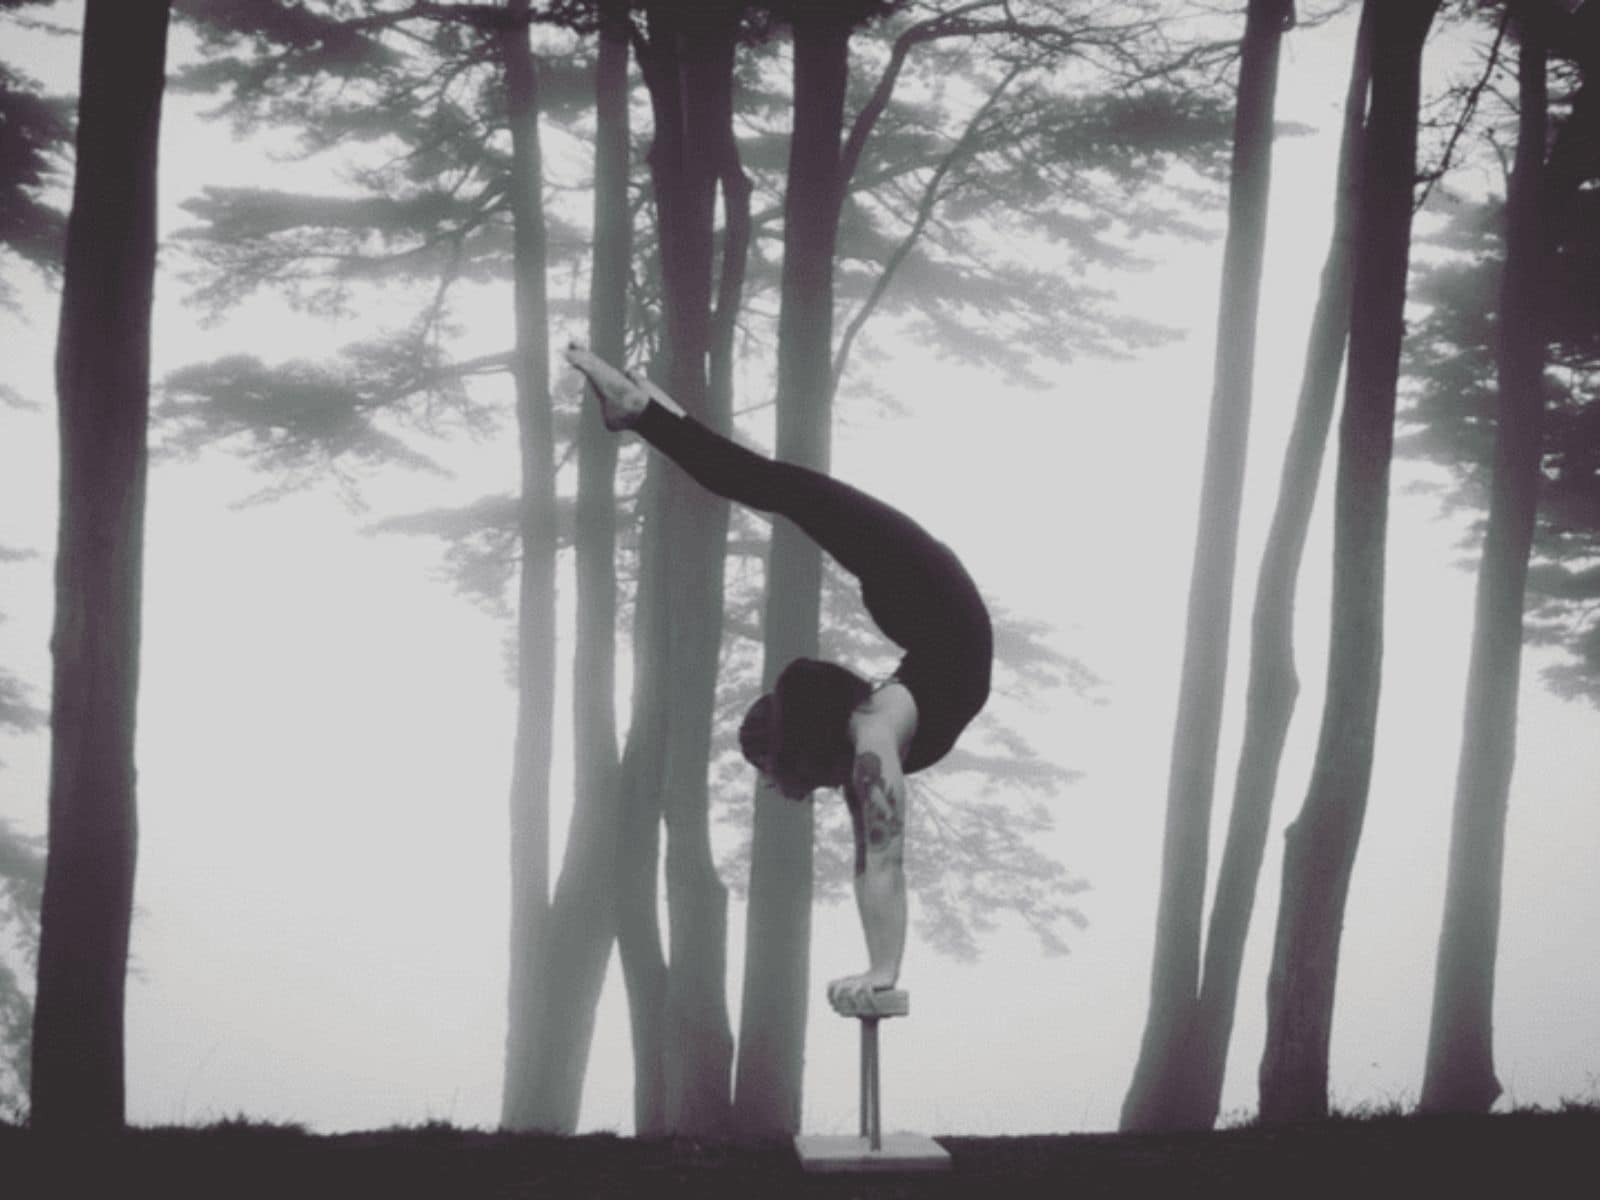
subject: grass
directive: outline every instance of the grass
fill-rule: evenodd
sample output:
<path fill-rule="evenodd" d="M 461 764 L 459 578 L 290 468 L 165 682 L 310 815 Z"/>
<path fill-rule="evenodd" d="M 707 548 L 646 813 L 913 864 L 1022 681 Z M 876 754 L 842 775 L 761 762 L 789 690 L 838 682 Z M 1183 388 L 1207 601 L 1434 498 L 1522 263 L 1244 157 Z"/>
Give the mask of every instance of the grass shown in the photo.
<path fill-rule="evenodd" d="M 397 1200 L 513 1200 L 520 1197 L 611 1197 L 647 1200 L 737 1200 L 981 1197 L 985 1200 L 1014 1200 L 1018 1197 L 1338 1197 L 1358 1200 L 1433 1195 L 1538 1197 L 1583 1194 L 1600 1174 L 1600 1110 L 1586 1104 L 1561 1111 L 1466 1117 L 1354 1116 L 1287 1128 L 1247 1125 L 1214 1132 L 1161 1135 L 1106 1134 L 996 1138 L 940 1137 L 956 1164 L 945 1176 L 806 1176 L 786 1142 L 743 1143 L 589 1135 L 571 1138 L 464 1131 L 439 1123 L 361 1134 L 315 1135 L 293 1126 L 227 1121 L 208 1127 L 137 1129 L 95 1145 L 45 1144 L 25 1129 L 0 1125 L 0 1191 L 13 1200 L 143 1197 L 300 1200 L 321 1197 Z"/>

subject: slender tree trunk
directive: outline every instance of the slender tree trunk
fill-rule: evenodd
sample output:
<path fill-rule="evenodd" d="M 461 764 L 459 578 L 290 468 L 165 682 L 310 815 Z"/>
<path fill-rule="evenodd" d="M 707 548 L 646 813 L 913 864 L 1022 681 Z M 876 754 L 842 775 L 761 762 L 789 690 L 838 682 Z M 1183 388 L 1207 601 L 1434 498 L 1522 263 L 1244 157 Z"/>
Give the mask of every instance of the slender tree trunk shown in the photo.
<path fill-rule="evenodd" d="M 669 1127 L 687 1135 L 722 1134 L 728 1130 L 733 1040 L 726 996 L 727 896 L 714 864 L 710 842 L 707 774 L 723 618 L 724 566 L 729 515 L 727 502 L 704 491 L 674 466 L 665 473 L 674 557 L 667 590 L 672 616 L 669 737 L 663 779 L 667 847 L 665 865 L 670 926 L 665 1069 Z M 733 9 L 706 15 L 708 30 L 685 23 L 678 31 L 683 98 L 675 161 L 668 169 L 677 191 L 670 201 L 662 198 L 658 174 L 658 213 L 662 229 L 664 301 L 668 309 L 666 355 L 672 392 L 712 427 L 725 432 L 731 427 L 731 395 L 710 385 L 706 372 L 712 344 L 711 289 L 716 185 L 731 132 L 731 98 L 735 19 Z"/>
<path fill-rule="evenodd" d="M 139 665 L 151 311 L 157 235 L 157 167 L 169 3 L 88 0 L 84 20 L 75 180 L 67 234 L 62 306 L 56 366 L 61 444 L 47 867 L 42 900 L 31 1080 L 31 1124 L 43 1133 L 105 1133 L 122 1127 L 125 1114 L 124 999 L 137 847 L 135 738 Z"/>
<path fill-rule="evenodd" d="M 576 594 L 576 647 L 573 670 L 575 798 L 564 861 L 553 899 L 544 947 L 533 981 L 537 996 L 530 1008 L 539 1019 L 525 1080 L 525 1099 L 507 1125 L 570 1134 L 577 1127 L 598 1002 L 616 932 L 618 757 L 615 715 L 616 521 L 614 486 L 618 440 L 603 428 L 597 405 L 585 404 L 577 434 L 579 478 L 575 520 Z M 611 0 L 602 8 L 596 86 L 595 239 L 590 297 L 589 344 L 604 360 L 624 361 L 627 284 L 631 250 L 631 216 L 628 205 L 627 24 L 625 0 Z"/>
<path fill-rule="evenodd" d="M 1370 9 L 1366 9 L 1357 35 L 1354 62 L 1346 98 L 1338 169 L 1334 225 L 1311 326 L 1302 385 L 1282 469 L 1280 487 L 1257 582 L 1246 719 L 1232 809 L 1207 934 L 1200 994 L 1186 1048 L 1184 1102 L 1189 1108 L 1181 1124 L 1208 1129 L 1217 1121 L 1245 945 L 1269 828 L 1271 807 L 1287 734 L 1299 691 L 1293 646 L 1297 584 L 1334 407 L 1349 328 L 1353 225 L 1359 187 L 1357 172 L 1370 78 Z"/>
<path fill-rule="evenodd" d="M 849 25 L 828 13 L 796 14 L 794 26 L 794 124 L 790 147 L 785 208 L 785 240 L 778 344 L 777 457 L 826 472 L 830 456 L 832 385 L 833 266 L 840 205 L 840 159 L 844 98 L 848 80 Z M 777 792 L 758 786 L 755 801 L 746 949 L 734 1113 L 741 1132 L 763 1135 L 797 1133 L 800 1126 L 812 900 L 813 805 L 785 800 Z M 817 653 L 822 567 L 819 549 L 790 522 L 774 524 L 767 574 L 764 686 L 769 688 L 788 661 Z"/>
<path fill-rule="evenodd" d="M 1421 51 L 1440 0 L 1383 0 L 1373 11 L 1373 89 L 1363 160 L 1349 356 L 1335 503 L 1334 579 L 1328 680 L 1319 743 L 1305 805 L 1287 834 L 1282 890 L 1268 991 L 1268 1032 L 1259 1078 L 1261 1119 L 1272 1123 L 1326 1116 L 1328 1052 L 1343 913 L 1370 785 L 1382 657 L 1382 617 L 1388 484 L 1411 226 Z"/>
<path fill-rule="evenodd" d="M 658 911 L 662 768 L 668 715 L 662 705 L 666 678 L 667 608 L 664 602 L 663 463 L 651 457 L 640 503 L 644 514 L 632 646 L 634 677 L 628 738 L 620 769 L 620 809 L 617 822 L 617 941 L 629 1006 L 635 1081 L 634 1122 L 637 1136 L 657 1136 L 668 1131 L 664 1064 L 667 967 L 662 947 Z"/>
<path fill-rule="evenodd" d="M 656 574 L 652 594 L 641 597 L 640 614 L 656 659 L 647 666 L 649 692 L 636 691 L 635 717 L 646 721 L 637 757 L 630 734 L 631 784 L 657 793 L 667 828 L 666 879 L 670 922 L 664 1010 L 657 1018 L 660 1052 L 649 1064 L 662 1101 L 652 1117 L 669 1130 L 694 1136 L 727 1131 L 732 1040 L 726 1001 L 726 891 L 715 870 L 710 848 L 707 773 L 722 618 L 722 583 L 728 516 L 727 503 L 703 491 L 675 466 L 657 463 L 657 502 L 646 566 Z M 690 412 L 713 428 L 726 431 L 731 423 L 731 390 L 709 384 L 706 364 L 713 347 L 712 295 L 713 229 L 717 183 L 727 176 L 732 114 L 732 73 L 738 5 L 721 1 L 688 11 L 673 3 L 647 6 L 649 37 L 640 54 L 656 123 L 650 158 L 661 250 L 664 319 L 663 354 L 666 388 Z M 723 261 L 723 275 L 743 269 L 739 262 Z M 638 1034 L 640 997 L 630 992 Z M 646 615 L 644 599 L 659 607 Z"/>
<path fill-rule="evenodd" d="M 1512 8 L 1519 36 L 1519 132 L 1505 215 L 1506 254 L 1498 301 L 1498 393 L 1491 501 L 1476 596 L 1476 608 L 1446 888 L 1421 1109 L 1433 1112 L 1486 1112 L 1502 1090 L 1493 1068 L 1492 1021 L 1507 801 L 1514 763 L 1525 584 L 1538 498 L 1543 413 L 1545 232 L 1549 206 L 1545 199 L 1545 151 L 1548 104 L 1545 30 L 1533 3 L 1523 0 Z"/>
<path fill-rule="evenodd" d="M 1167 812 L 1149 1010 L 1134 1076 L 1122 1110 L 1121 1127 L 1129 1131 L 1169 1128 L 1178 1120 L 1176 1073 L 1199 982 L 1200 922 L 1204 896 L 1217 749 L 1226 676 L 1232 592 L 1251 403 L 1257 315 L 1270 178 L 1276 83 L 1281 38 L 1293 11 L 1286 0 L 1251 0 L 1247 13 L 1239 78 L 1230 189 L 1229 228 L 1224 257 L 1213 396 L 1188 607 L 1186 642 L 1168 783 Z"/>
<path fill-rule="evenodd" d="M 519 21 L 501 34 L 500 47 L 512 151 L 512 176 L 509 193 L 513 216 L 515 338 L 514 368 L 521 471 L 520 573 L 518 619 L 518 704 L 510 803 L 511 901 L 508 1024 L 502 1122 L 513 1127 L 523 1124 L 533 1085 L 527 1074 L 541 1014 L 535 1010 L 537 971 L 546 934 L 549 903 L 549 796 L 555 680 L 555 582 L 557 537 L 545 274 L 547 257 L 542 182 L 537 65 L 529 46 L 527 25 Z M 531 0 L 508 0 L 507 9 L 515 19 L 527 17 Z"/>
<path fill-rule="evenodd" d="M 730 79 L 727 123 L 721 130 L 720 146 L 713 152 L 716 180 L 721 190 L 724 224 L 717 261 L 716 294 L 709 327 L 708 348 L 708 409 L 722 415 L 731 429 L 735 389 L 734 374 L 739 313 L 742 307 L 753 230 L 751 204 L 753 188 L 743 166 L 732 122 L 732 96 Z"/>

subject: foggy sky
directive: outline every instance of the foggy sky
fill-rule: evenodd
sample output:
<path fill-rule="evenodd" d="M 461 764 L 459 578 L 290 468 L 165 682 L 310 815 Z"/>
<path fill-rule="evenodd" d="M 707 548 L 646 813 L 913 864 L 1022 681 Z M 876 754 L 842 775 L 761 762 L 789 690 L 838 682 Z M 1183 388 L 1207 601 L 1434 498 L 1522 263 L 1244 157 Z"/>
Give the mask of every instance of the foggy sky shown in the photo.
<path fill-rule="evenodd" d="M 238 1113 L 338 1130 L 435 1119 L 491 1127 L 498 1119 L 506 965 L 506 817 L 514 697 L 504 683 L 502 628 L 436 581 L 429 545 L 359 534 L 371 515 L 461 502 L 514 483 L 515 447 L 507 438 L 448 447 L 456 479 L 392 476 L 373 483 L 371 514 L 350 513 L 326 490 L 234 511 L 261 482 L 222 454 L 152 470 L 139 750 L 141 850 L 128 1017 L 130 1121 L 200 1121 Z M 1065 958 L 1045 958 L 1025 931 L 1003 928 L 976 965 L 950 964 L 913 938 L 903 974 L 914 1016 L 884 1027 L 885 1126 L 935 1133 L 1012 1133 L 1114 1128 L 1144 1018 L 1171 732 L 1209 383 L 1221 241 L 1166 247 L 1162 265 L 1122 284 L 1130 309 L 1191 331 L 1184 342 L 1129 363 L 1075 363 L 1040 393 L 1017 392 L 904 345 L 873 372 L 909 414 L 897 422 L 842 394 L 833 470 L 904 508 L 956 549 L 993 600 L 1058 626 L 1057 644 L 1107 679 L 1107 704 L 1097 708 L 1066 692 L 1001 710 L 1046 753 L 1087 776 L 1057 799 L 1053 853 L 1094 886 L 1080 901 L 1091 922 Z M 1462 525 L 1438 520 L 1435 500 L 1406 486 L 1438 473 L 1400 461 L 1392 500 L 1386 661 L 1376 769 L 1344 934 L 1332 1062 L 1335 1105 L 1412 1103 L 1420 1085 L 1471 619 L 1473 575 L 1458 569 Z M 1496 1022 L 1504 1105 L 1593 1096 L 1600 1073 L 1600 946 L 1585 934 L 1600 906 L 1599 742 L 1593 708 L 1552 698 L 1538 682 L 1545 651 L 1529 650 L 1509 826 Z M 1279 113 L 1320 133 L 1278 143 L 1228 710 L 1219 774 L 1218 847 L 1237 749 L 1248 612 L 1326 238 L 1349 21 L 1287 39 Z M 54 508 L 53 299 L 8 263 L 26 301 L 23 315 L 0 313 L 8 383 L 41 405 L 35 412 L 0 408 L 0 544 L 38 549 L 37 562 L 4 567 L 0 662 L 41 689 L 47 680 Z M 1253 1108 L 1282 830 L 1303 799 L 1320 703 L 1330 549 L 1326 473 L 1298 608 L 1302 697 L 1283 770 L 1244 972 L 1223 1112 Z M 315 357 L 365 330 L 253 301 L 218 328 L 201 328 L 170 273 L 158 277 L 154 375 L 225 351 Z M 855 914 L 846 906 L 817 910 L 804 1123 L 814 1133 L 854 1128 L 855 1035 L 822 1004 L 822 984 L 864 962 Z M 204 183 L 289 185 L 300 169 L 274 165 L 170 94 L 163 148 L 164 233 L 186 223 L 174 205 Z M 615 968 L 604 996 L 581 1126 L 629 1130 L 631 1074 L 625 1006 Z M 0 743 L 0 811 L 28 831 L 43 831 L 48 743 L 38 735 Z M 554 852 L 564 844 L 570 754 L 565 691 L 557 700 Z M 485 310 L 468 341 L 493 349 L 510 340 L 509 302 Z M 42 43 L 34 72 L 66 88 L 76 47 Z M 737 1013 L 743 911 L 730 912 L 730 1007 Z M 570 633 L 571 579 L 562 578 L 563 637 Z"/>

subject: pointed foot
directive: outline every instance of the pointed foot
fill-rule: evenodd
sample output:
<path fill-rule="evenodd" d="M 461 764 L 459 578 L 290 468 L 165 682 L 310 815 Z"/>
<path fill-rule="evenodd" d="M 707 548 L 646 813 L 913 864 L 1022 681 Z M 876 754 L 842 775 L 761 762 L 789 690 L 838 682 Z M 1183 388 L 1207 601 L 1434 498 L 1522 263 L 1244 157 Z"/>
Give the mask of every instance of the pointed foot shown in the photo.
<path fill-rule="evenodd" d="M 632 374 L 620 371 L 578 343 L 572 342 L 565 351 L 567 362 L 587 379 L 599 401 L 602 420 L 607 429 L 614 432 L 629 428 L 637 422 L 651 398 L 648 390 L 640 384 Z"/>

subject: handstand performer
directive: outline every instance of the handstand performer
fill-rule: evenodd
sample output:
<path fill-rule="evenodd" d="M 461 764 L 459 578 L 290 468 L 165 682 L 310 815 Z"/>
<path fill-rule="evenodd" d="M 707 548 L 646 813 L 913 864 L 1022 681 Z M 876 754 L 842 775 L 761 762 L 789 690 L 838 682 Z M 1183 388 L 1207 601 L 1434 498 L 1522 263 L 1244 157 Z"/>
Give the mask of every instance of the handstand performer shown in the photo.
<path fill-rule="evenodd" d="M 953 553 L 903 513 L 822 473 L 754 454 L 691 419 L 663 390 L 635 372 L 623 373 L 575 344 L 566 359 L 592 383 L 608 430 L 632 429 L 711 492 L 753 508 L 786 516 L 859 580 L 866 609 L 883 632 L 906 651 L 892 678 L 877 687 L 838 664 L 800 657 L 786 666 L 773 687 L 750 707 L 739 730 L 742 751 L 768 784 L 795 801 L 824 786 L 842 787 L 852 819 L 855 845 L 855 892 L 869 956 L 868 971 L 831 982 L 827 994 L 835 1005 L 862 1001 L 869 992 L 894 988 L 898 979 L 906 932 L 903 842 L 908 797 L 905 776 L 940 761 L 987 700 L 993 647 L 989 615 L 972 580 Z"/>

